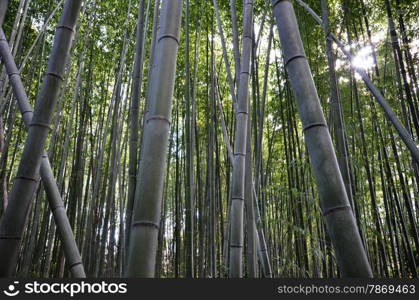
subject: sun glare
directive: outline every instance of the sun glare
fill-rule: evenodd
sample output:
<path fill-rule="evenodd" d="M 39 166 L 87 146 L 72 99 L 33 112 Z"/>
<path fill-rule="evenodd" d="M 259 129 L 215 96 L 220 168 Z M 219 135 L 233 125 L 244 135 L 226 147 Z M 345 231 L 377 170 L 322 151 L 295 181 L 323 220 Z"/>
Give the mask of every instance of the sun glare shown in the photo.
<path fill-rule="evenodd" d="M 351 62 L 354 67 L 366 70 L 371 68 L 375 65 L 374 60 L 372 55 L 373 51 L 372 46 L 369 45 L 362 48 L 356 53 Z"/>

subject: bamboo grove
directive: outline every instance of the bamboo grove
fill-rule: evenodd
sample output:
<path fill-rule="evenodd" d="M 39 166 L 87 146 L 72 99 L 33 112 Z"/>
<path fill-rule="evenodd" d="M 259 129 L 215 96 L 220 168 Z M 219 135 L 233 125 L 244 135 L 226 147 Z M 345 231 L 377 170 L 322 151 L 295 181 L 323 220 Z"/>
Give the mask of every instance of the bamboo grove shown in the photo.
<path fill-rule="evenodd" d="M 419 267 L 419 93 L 417 76 L 419 63 L 419 1 L 404 0 L 194 0 L 46 0 L 0 0 L 0 191 L 0 277 L 160 277 L 164 278 L 361 277 L 418 277 Z"/>

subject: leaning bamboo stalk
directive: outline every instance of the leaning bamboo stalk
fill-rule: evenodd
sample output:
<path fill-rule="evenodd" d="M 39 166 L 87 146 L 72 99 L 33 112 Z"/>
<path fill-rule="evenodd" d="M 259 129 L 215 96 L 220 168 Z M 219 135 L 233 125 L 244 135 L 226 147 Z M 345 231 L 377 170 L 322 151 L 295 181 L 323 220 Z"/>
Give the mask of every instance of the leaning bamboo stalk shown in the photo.
<path fill-rule="evenodd" d="M 272 0 L 273 9 L 277 24 L 286 68 L 290 78 L 301 119 L 313 172 L 316 179 L 320 196 L 320 204 L 323 215 L 326 219 L 327 227 L 331 240 L 335 248 L 337 257 L 341 272 L 344 277 L 372 277 L 372 273 L 349 202 L 337 161 L 335 152 L 324 116 L 321 107 L 301 38 L 292 2 L 283 0 Z"/>
<path fill-rule="evenodd" d="M 229 251 L 230 255 L 229 268 L 229 277 L 242 277 L 242 267 L 243 245 L 244 234 L 243 229 L 243 219 L 245 192 L 245 165 L 246 153 L 247 127 L 247 122 L 249 106 L 249 88 L 250 66 L 250 59 L 253 39 L 252 36 L 253 12 L 253 0 L 246 0 L 244 6 L 242 49 L 241 66 L 236 115 L 236 133 L 234 147 L 234 164 L 232 180 L 231 210 L 230 215 L 230 232 Z"/>
<path fill-rule="evenodd" d="M 13 54 L 16 48 L 15 44 L 19 45 L 19 41 L 16 37 L 17 34 L 23 26 L 27 11 L 26 0 L 20 0 L 18 8 L 15 16 L 10 35 L 9 40 L 9 44 Z M 3 67 L 0 76 L 0 92 L 1 92 L 0 96 L 1 102 L 2 107 L 4 105 L 3 101 L 5 101 L 5 99 L 9 99 L 10 93 L 6 94 L 8 90 L 6 87 L 8 86 L 8 80 L 6 72 Z"/>
<path fill-rule="evenodd" d="M 9 39 L 9 45 L 13 52 L 14 46 L 16 43 L 16 37 L 18 30 L 21 25 L 22 15 L 26 14 L 25 13 L 25 8 L 26 0 L 20 0 L 16 15 L 14 21 L 11 31 Z"/>
<path fill-rule="evenodd" d="M 394 112 L 389 104 L 385 99 L 383 95 L 380 90 L 376 87 L 370 78 L 365 70 L 356 67 L 352 65 L 350 66 L 360 75 L 364 82 L 367 87 L 379 103 L 383 109 L 386 115 L 389 120 L 393 125 L 397 131 L 400 137 L 410 151 L 413 159 L 419 165 L 419 150 L 416 145 L 411 135 L 399 120 L 397 116 Z M 332 39 L 345 55 L 349 61 L 353 61 L 353 55 L 346 49 L 344 44 L 331 32 L 326 32 L 328 38 Z M 309 14 L 321 25 L 324 24 L 322 20 L 307 4 L 300 0 L 296 0 L 300 5 L 304 7 Z"/>
<path fill-rule="evenodd" d="M 40 171 L 49 203 L 52 212 L 61 237 L 66 258 L 70 267 L 70 271 L 74 277 L 85 277 L 84 269 L 82 263 L 81 257 L 69 222 L 66 213 L 61 196 L 52 171 L 48 157 L 45 151 L 42 155 L 41 167 Z M 17 67 L 11 54 L 10 49 L 2 29 L 0 29 L 0 54 L 5 64 L 7 75 L 8 75 L 26 127 L 28 129 L 33 115 L 32 109 L 22 83 Z"/>
<path fill-rule="evenodd" d="M 153 77 L 155 81 L 149 94 L 149 104 L 150 110 L 144 123 L 141 156 L 130 235 L 130 241 L 128 253 L 127 275 L 131 277 L 155 277 L 155 263 L 163 193 L 163 185 L 165 177 L 165 172 L 173 93 L 175 80 L 177 50 L 178 52 L 182 9 L 182 0 L 163 0 L 159 35 L 157 41 L 157 66 Z"/>
<path fill-rule="evenodd" d="M 49 127 L 53 114 L 55 105 L 64 74 L 66 62 L 68 58 L 73 38 L 74 29 L 79 13 L 82 0 L 68 0 L 65 5 L 55 36 L 52 50 L 43 84 L 39 93 L 34 114 L 29 126 L 28 133 L 23 152 L 15 180 L 10 195 L 8 208 L 6 210 L 0 221 L 0 253 L 2 253 L 0 260 L 0 276 L 9 276 L 13 274 L 15 269 L 22 237 L 25 226 L 27 215 L 38 183 L 40 167 L 45 144 L 49 131 Z"/>

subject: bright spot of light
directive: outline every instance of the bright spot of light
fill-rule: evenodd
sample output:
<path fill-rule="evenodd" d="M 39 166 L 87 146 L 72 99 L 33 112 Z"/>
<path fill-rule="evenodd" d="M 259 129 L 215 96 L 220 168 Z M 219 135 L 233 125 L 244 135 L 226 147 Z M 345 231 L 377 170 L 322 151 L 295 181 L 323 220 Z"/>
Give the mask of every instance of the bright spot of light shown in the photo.
<path fill-rule="evenodd" d="M 282 124 L 277 124 L 276 126 L 275 124 L 274 130 L 277 131 L 281 130 L 283 126 Z"/>
<path fill-rule="evenodd" d="M 362 48 L 356 53 L 351 62 L 353 66 L 357 68 L 366 70 L 369 69 L 375 65 L 374 60 L 372 55 L 373 51 L 372 46 L 369 45 Z"/>

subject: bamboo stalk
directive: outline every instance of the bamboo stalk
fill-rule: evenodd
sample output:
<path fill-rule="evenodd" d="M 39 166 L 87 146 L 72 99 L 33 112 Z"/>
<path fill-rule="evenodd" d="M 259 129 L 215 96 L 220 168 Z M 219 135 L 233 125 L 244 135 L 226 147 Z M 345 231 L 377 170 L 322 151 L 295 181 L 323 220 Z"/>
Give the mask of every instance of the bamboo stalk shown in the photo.
<path fill-rule="evenodd" d="M 236 133 L 234 147 L 234 164 L 232 180 L 231 210 L 230 213 L 230 233 L 229 250 L 230 254 L 229 269 L 229 277 L 242 277 L 243 235 L 244 237 L 243 224 L 243 217 L 245 193 L 245 169 L 247 130 L 247 122 L 249 106 L 249 89 L 250 67 L 250 61 L 253 39 L 252 34 L 253 12 L 253 0 L 245 0 L 244 6 L 242 49 L 241 66 L 236 115 Z"/>
<path fill-rule="evenodd" d="M 25 226 L 26 218 L 38 183 L 41 161 L 47 136 L 55 105 L 64 74 L 66 62 L 69 56 L 69 52 L 71 47 L 75 25 L 78 17 L 82 0 L 68 0 L 64 8 L 56 33 L 53 46 L 50 57 L 44 82 L 38 97 L 34 114 L 29 126 L 28 134 L 16 178 L 10 194 L 9 205 L 0 221 L 0 251 L 2 255 L 0 259 L 0 276 L 11 276 L 14 272 L 18 256 L 20 243 Z"/>
<path fill-rule="evenodd" d="M 6 14 L 9 0 L 4 0 L 0 1 L 0 25 L 2 28 L 3 24 Z"/>
<path fill-rule="evenodd" d="M 135 197 L 133 217 L 128 254 L 127 275 L 131 277 L 155 277 L 155 262 L 157 247 L 158 230 L 160 222 L 162 196 L 165 171 L 173 92 L 175 80 L 176 62 L 178 48 L 182 6 L 182 0 L 165 0 L 163 3 L 157 47 L 156 60 L 158 64 L 153 77 L 155 81 L 149 94 L 149 100 L 150 110 L 144 123 L 141 157 Z"/>
<path fill-rule="evenodd" d="M 326 218 L 328 232 L 335 248 L 340 269 L 344 277 L 372 277 L 371 269 L 365 253 L 354 217 L 352 213 L 341 174 L 339 168 L 330 135 L 323 114 L 320 103 L 302 43 L 292 2 L 283 0 L 272 0 L 273 9 L 277 24 L 286 68 L 290 78 L 304 130 L 306 143 L 311 160 L 312 167 L 318 186 L 320 197 L 320 204 L 323 214 Z"/>

